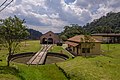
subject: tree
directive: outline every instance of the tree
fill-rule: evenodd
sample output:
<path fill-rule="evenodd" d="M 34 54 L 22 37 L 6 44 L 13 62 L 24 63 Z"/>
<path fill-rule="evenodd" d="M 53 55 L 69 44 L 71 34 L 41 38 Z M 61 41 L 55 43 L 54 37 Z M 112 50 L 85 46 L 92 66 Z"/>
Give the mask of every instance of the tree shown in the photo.
<path fill-rule="evenodd" d="M 67 37 L 65 35 L 61 35 L 60 37 L 63 41 L 67 40 Z"/>
<path fill-rule="evenodd" d="M 23 24 L 25 21 L 26 20 L 22 20 L 15 16 L 13 18 L 11 17 L 5 19 L 1 19 L 0 22 L 0 42 L 3 44 L 1 45 L 8 49 L 7 64 L 8 67 L 10 62 L 11 57 L 14 53 L 20 42 L 24 40 L 29 34 L 27 31 L 26 25 L 25 27 Z"/>
<path fill-rule="evenodd" d="M 64 30 L 60 35 L 60 36 L 63 40 L 67 40 L 67 39 L 76 35 L 84 34 L 83 33 L 83 28 L 77 24 L 71 24 L 70 26 L 66 26 L 65 25 Z"/>
<path fill-rule="evenodd" d="M 88 23 L 84 26 L 83 26 L 87 31 L 88 32 L 92 33 L 90 34 L 97 33 L 106 33 L 106 30 L 104 30 L 108 27 L 111 28 L 111 33 L 119 33 L 120 31 L 120 12 L 115 13 L 111 12 L 109 13 L 107 13 L 106 16 L 102 16 L 101 18 L 93 20 L 92 22 Z"/>

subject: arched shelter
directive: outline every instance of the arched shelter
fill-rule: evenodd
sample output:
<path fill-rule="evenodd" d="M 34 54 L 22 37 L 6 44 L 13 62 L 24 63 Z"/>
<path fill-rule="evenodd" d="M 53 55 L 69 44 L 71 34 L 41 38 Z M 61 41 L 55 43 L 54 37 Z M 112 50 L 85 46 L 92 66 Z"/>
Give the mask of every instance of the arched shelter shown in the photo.
<path fill-rule="evenodd" d="M 48 32 L 44 34 L 40 37 L 40 43 L 43 44 L 55 44 L 59 42 L 60 41 L 58 35 L 57 35 L 51 31 Z"/>

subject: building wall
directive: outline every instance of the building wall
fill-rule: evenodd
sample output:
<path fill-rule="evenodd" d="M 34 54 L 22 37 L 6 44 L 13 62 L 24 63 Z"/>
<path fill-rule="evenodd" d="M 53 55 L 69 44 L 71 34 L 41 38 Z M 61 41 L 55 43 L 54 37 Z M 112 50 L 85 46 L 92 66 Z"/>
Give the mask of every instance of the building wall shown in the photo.
<path fill-rule="evenodd" d="M 81 45 L 82 44 L 78 45 L 78 55 L 81 55 Z"/>
<path fill-rule="evenodd" d="M 89 47 L 85 47 L 83 42 L 82 44 L 77 46 L 76 47 L 72 47 L 71 45 L 71 48 L 75 55 L 85 55 L 85 53 L 82 53 L 82 48 L 87 48 Z M 90 53 L 87 53 L 87 55 L 96 54 L 100 54 L 101 52 L 101 43 L 95 43 L 94 47 L 91 49 L 90 47 Z M 78 51 L 77 53 L 77 48 L 78 46 Z"/>
<path fill-rule="evenodd" d="M 92 49 L 91 50 L 91 54 L 100 54 L 101 52 L 101 43 L 95 43 L 95 47 Z"/>
<path fill-rule="evenodd" d="M 118 38 L 120 37 L 114 36 L 110 36 L 112 37 L 106 36 L 91 36 L 94 38 L 98 40 L 103 42 L 104 43 L 108 43 L 106 42 L 113 43 L 120 43 L 120 40 Z"/>
<path fill-rule="evenodd" d="M 105 43 L 109 41 L 110 39 L 110 37 L 103 37 L 102 40 L 103 38 L 103 42 L 105 42 Z"/>
<path fill-rule="evenodd" d="M 78 54 L 77 51 L 77 47 L 75 47 L 75 51 L 74 51 L 76 55 Z"/>
<path fill-rule="evenodd" d="M 90 53 L 87 54 L 100 54 L 101 50 L 100 47 L 101 49 L 101 43 L 94 43 L 94 44 L 93 48 L 90 48 Z M 84 43 L 82 43 L 81 48 L 81 54 L 85 54 L 83 53 L 82 52 L 82 48 L 86 48 L 84 45 Z M 88 46 L 87 48 L 89 48 Z"/>
<path fill-rule="evenodd" d="M 40 43 L 43 43 L 43 38 L 46 38 L 47 41 L 50 37 L 51 38 L 53 39 L 53 42 L 54 44 L 58 42 L 59 41 L 59 37 L 55 34 L 51 32 L 47 32 L 49 33 L 43 34 L 40 38 Z"/>
<path fill-rule="evenodd" d="M 99 41 L 103 41 L 103 37 L 101 36 L 92 36 L 93 38 L 99 40 Z"/>

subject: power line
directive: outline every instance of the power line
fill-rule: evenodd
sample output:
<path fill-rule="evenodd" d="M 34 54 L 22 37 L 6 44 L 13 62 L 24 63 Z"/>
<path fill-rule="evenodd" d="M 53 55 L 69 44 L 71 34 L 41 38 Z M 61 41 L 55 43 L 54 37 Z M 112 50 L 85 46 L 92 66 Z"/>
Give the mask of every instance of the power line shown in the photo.
<path fill-rule="evenodd" d="M 14 1 L 12 0 L 0 10 L 0 12 L 3 10 Z M 7 1 L 7 0 L 3 2 L 3 5 L 2 3 L 0 7 L 4 5 Z"/>
<path fill-rule="evenodd" d="M 8 0 L 6 0 L 0 5 L 1 8 L 7 1 Z"/>

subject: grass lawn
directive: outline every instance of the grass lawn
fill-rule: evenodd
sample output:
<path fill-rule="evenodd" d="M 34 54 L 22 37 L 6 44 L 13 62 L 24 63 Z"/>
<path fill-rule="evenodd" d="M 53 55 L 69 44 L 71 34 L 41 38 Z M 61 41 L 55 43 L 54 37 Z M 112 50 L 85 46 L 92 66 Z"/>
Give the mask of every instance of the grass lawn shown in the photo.
<path fill-rule="evenodd" d="M 105 51 L 104 54 L 107 54 L 105 55 L 113 58 L 118 59 L 120 60 L 120 44 L 108 44 L 104 45 L 103 43 L 102 48 L 102 50 Z M 109 46 L 109 50 L 108 52 L 108 48 Z"/>
<path fill-rule="evenodd" d="M 5 49 L 0 50 L 0 59 L 2 59 L 2 62 L 0 62 L 0 80 L 69 80 L 67 79 L 75 80 L 120 80 L 120 44 L 110 44 L 109 47 L 109 53 L 107 50 L 107 44 L 101 44 L 104 56 L 103 55 L 94 57 L 89 57 L 87 58 L 79 56 L 73 59 L 68 60 L 64 62 L 57 63 L 57 65 L 57 66 L 54 64 L 40 65 L 37 66 L 35 65 L 28 66 L 28 65 L 11 62 L 11 67 L 6 67 L 6 60 L 7 50 Z M 37 52 L 40 48 L 39 41 L 27 41 L 26 48 L 23 41 L 21 48 L 17 51 L 18 53 L 27 52 Z M 70 56 L 66 51 L 64 51 L 62 47 L 58 46 L 54 46 L 52 50 L 49 51 L 57 52 L 61 52 L 61 50 L 63 50 L 62 52 L 67 55 Z M 57 67 L 58 66 L 59 66 L 59 68 Z M 67 78 L 66 77 L 67 75 Z"/>
<path fill-rule="evenodd" d="M 33 65 L 29 66 L 24 64 L 20 64 L 12 62 L 11 63 L 10 67 L 6 67 L 6 56 L 8 52 L 7 51 L 7 50 L 2 48 L 2 50 L 0 50 L 0 59 L 2 59 L 2 62 L 0 62 L 0 80 L 67 80 L 67 79 L 64 74 L 63 74 L 61 70 L 58 69 L 55 64 L 43 65 L 38 65 L 40 66 Z M 41 47 L 41 45 L 39 45 L 39 41 L 28 41 L 27 40 L 26 45 L 25 47 L 25 42 L 22 42 L 20 46 L 21 46 L 20 49 L 19 48 L 16 52 L 18 53 L 31 52 L 37 52 Z"/>
<path fill-rule="evenodd" d="M 40 43 L 39 45 L 40 41 L 38 40 L 33 40 L 35 41 L 30 41 L 22 42 L 19 49 L 18 48 L 17 53 L 32 52 L 37 52 L 41 47 Z"/>
<path fill-rule="evenodd" d="M 39 66 L 33 65 L 28 67 L 27 65 L 19 64 L 16 65 L 19 67 L 19 73 L 20 71 L 19 75 L 21 75 L 24 79 L 25 80 L 67 80 L 67 79 L 64 75 L 54 64 L 52 65 L 43 65 Z"/>
<path fill-rule="evenodd" d="M 48 51 L 50 52 L 59 53 L 67 55 L 69 58 L 73 58 L 72 57 L 67 51 L 62 48 L 62 46 L 59 46 L 55 45 Z"/>
<path fill-rule="evenodd" d="M 16 50 L 16 54 L 19 53 L 32 52 L 37 52 L 41 47 L 41 45 L 39 45 L 39 41 L 38 40 L 36 41 L 28 41 L 27 40 L 26 45 L 25 47 L 25 42 L 23 42 L 20 44 L 20 48 L 19 48 Z M 6 64 L 6 57 L 8 52 L 7 49 L 3 48 L 0 50 L 0 59 L 2 59 L 2 63 L 1 61 L 0 63 L 5 64 Z"/>
<path fill-rule="evenodd" d="M 67 61 L 63 63 L 58 63 L 59 66 L 67 73 L 68 77 L 70 77 L 71 80 L 120 80 L 120 44 L 110 44 L 109 47 L 110 47 L 109 51 L 110 50 L 108 54 L 107 50 L 107 46 L 109 45 L 106 44 L 102 44 L 102 46 L 101 44 L 102 48 L 104 51 L 105 56 L 99 56 L 88 58 L 80 57 L 76 57 L 75 59 L 68 61 Z"/>

